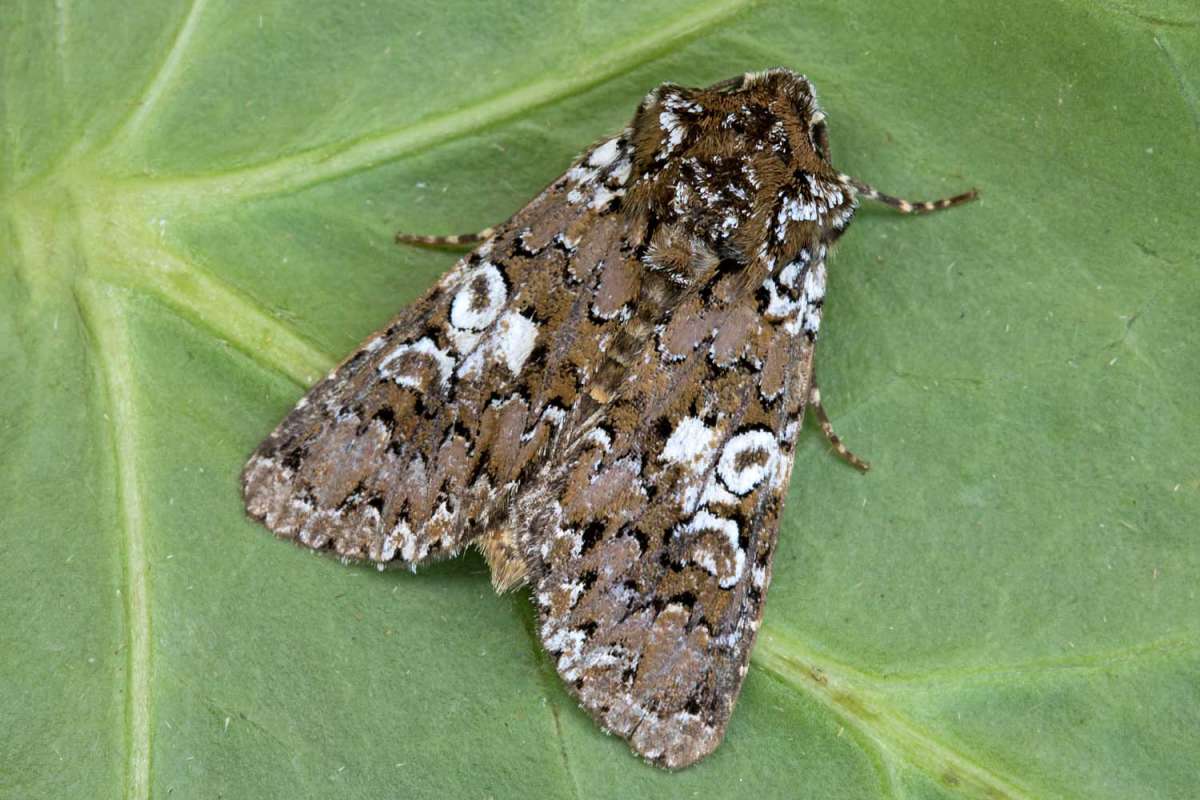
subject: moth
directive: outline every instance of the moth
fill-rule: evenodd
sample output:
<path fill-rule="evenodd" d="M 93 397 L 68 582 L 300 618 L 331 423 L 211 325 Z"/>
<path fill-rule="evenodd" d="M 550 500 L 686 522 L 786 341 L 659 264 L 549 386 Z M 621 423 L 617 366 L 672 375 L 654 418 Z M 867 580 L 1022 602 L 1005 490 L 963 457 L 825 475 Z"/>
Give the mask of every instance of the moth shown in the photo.
<path fill-rule="evenodd" d="M 603 729 L 622 737 L 645 759 L 670 769 L 691 765 L 718 747 L 739 694 L 763 610 L 798 433 L 808 407 L 842 457 L 866 469 L 833 435 L 813 374 L 813 355 L 822 315 L 829 250 L 851 222 L 860 197 L 909 213 L 944 209 L 972 199 L 974 191 L 924 204 L 887 196 L 831 166 L 826 121 L 807 78 L 775 68 L 696 89 L 665 83 L 647 94 L 627 128 L 591 147 L 559 178 L 505 223 L 468 237 L 397 236 L 399 242 L 475 246 L 446 275 L 318 383 L 253 454 L 241 475 L 247 512 L 280 536 L 349 560 L 414 568 L 474 546 L 484 553 L 497 592 L 528 584 L 538 613 L 538 633 L 568 690 Z"/>

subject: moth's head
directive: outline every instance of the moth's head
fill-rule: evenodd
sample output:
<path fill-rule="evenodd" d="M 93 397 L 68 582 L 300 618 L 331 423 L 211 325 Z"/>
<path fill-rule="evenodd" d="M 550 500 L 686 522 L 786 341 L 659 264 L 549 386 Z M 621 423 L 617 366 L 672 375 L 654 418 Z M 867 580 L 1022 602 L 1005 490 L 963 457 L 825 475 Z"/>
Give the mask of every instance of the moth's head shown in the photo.
<path fill-rule="evenodd" d="M 810 172 L 823 172 L 830 159 L 826 116 L 820 107 L 811 83 L 803 76 L 781 67 L 759 72 L 751 72 L 701 88 L 690 88 L 668 83 L 655 88 L 643 100 L 633 125 L 640 159 L 643 163 L 681 157 L 694 149 L 701 158 L 713 152 L 742 153 L 772 151 L 787 163 Z"/>
<path fill-rule="evenodd" d="M 764 239 L 780 263 L 816 239 L 835 239 L 853 212 L 853 196 L 831 163 L 825 115 L 807 78 L 784 68 L 746 74 L 699 89 L 664 83 L 645 97 L 629 130 L 634 148 L 633 179 L 625 196 L 625 207 L 635 212 L 650 211 L 661 221 L 684 220 L 696 236 L 714 243 L 719 251 L 755 252 Z"/>
<path fill-rule="evenodd" d="M 829 148 L 826 115 L 821 109 L 814 89 L 806 77 L 785 68 L 774 68 L 763 71 L 751 72 L 713 84 L 702 91 L 725 96 L 784 123 L 792 134 L 792 147 L 806 142 L 822 161 L 829 162 Z"/>

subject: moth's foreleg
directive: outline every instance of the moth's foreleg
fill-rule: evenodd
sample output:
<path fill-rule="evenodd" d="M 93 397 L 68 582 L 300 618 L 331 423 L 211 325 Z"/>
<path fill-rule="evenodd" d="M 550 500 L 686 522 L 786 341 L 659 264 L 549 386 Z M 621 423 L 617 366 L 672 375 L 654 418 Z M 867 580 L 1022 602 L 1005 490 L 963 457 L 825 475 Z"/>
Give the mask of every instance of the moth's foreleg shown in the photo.
<path fill-rule="evenodd" d="M 868 184 L 845 174 L 840 174 L 839 178 L 844 182 L 850 185 L 861 197 L 879 202 L 906 214 L 916 214 L 927 213 L 953 207 L 970 201 L 978 197 L 978 191 L 974 189 L 951 197 L 930 201 L 913 201 L 893 196 L 880 192 Z"/>
<path fill-rule="evenodd" d="M 808 403 L 815 415 L 823 433 L 836 453 L 846 461 L 860 471 L 865 472 L 870 469 L 869 463 L 858 457 L 845 446 L 834 431 L 829 418 L 822 404 L 819 388 L 814 382 L 811 386 Z"/>
<path fill-rule="evenodd" d="M 471 247 L 480 243 L 491 237 L 495 232 L 495 228 L 489 227 L 476 233 L 466 234 L 435 236 L 427 235 L 418 235 L 399 232 L 395 235 L 395 243 L 400 244 L 408 244 L 421 246 L 454 248 L 463 247 Z"/>

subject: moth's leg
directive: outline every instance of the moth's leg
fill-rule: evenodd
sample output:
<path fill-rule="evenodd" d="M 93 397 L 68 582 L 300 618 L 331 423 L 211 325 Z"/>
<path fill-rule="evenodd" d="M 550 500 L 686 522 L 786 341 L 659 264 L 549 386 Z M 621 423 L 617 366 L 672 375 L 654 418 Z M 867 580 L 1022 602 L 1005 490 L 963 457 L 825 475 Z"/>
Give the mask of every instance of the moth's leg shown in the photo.
<path fill-rule="evenodd" d="M 483 242 L 495 233 L 495 228 L 489 227 L 476 233 L 442 236 L 417 235 L 398 232 L 395 237 L 395 242 L 399 244 L 408 244 L 432 247 L 459 247 L 472 246 Z"/>
<path fill-rule="evenodd" d="M 835 432 L 821 401 L 819 388 L 814 382 L 811 387 L 808 403 L 816 416 L 822 431 L 836 453 L 846 461 L 860 471 L 865 472 L 870 468 L 869 463 L 863 460 L 847 449 Z"/>
<path fill-rule="evenodd" d="M 845 174 L 840 174 L 839 179 L 853 187 L 860 197 L 877 201 L 906 214 L 914 214 L 927 213 L 952 207 L 971 201 L 978 196 L 977 190 L 973 189 L 951 197 L 930 201 L 912 201 L 896 197 L 880 192 L 872 186 Z"/>

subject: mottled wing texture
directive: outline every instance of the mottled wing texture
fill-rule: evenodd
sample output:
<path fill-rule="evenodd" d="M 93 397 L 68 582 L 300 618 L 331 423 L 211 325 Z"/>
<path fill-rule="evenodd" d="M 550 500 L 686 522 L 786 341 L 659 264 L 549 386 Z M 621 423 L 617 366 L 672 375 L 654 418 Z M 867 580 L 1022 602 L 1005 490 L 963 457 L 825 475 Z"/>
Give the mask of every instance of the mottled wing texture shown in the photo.
<path fill-rule="evenodd" d="M 606 728 L 626 738 L 645 757 L 671 767 L 688 765 L 718 745 L 742 683 L 761 615 L 795 443 L 810 384 L 812 345 L 802 326 L 816 323 L 817 305 L 800 312 L 795 331 L 784 321 L 764 320 L 752 295 L 701 309 L 685 301 L 666 324 L 601 423 L 592 428 L 549 495 L 531 492 L 534 520 L 522 543 L 539 576 L 535 591 L 543 641 L 564 680 L 588 711 Z M 819 281 L 819 264 L 807 274 Z"/>
<path fill-rule="evenodd" d="M 498 589 L 530 582 L 539 612 L 540 636 L 564 681 L 591 716 L 657 765 L 681 768 L 704 756 L 719 744 L 741 686 L 761 616 L 795 444 L 812 383 L 812 356 L 824 298 L 826 254 L 854 214 L 855 194 L 829 162 L 825 124 L 806 79 L 775 69 L 696 90 L 665 84 L 648 95 L 625 132 L 592 148 L 564 175 L 440 281 L 438 285 L 315 387 L 255 453 L 243 474 L 248 510 L 278 534 L 349 557 L 412 564 L 477 543 L 487 556 Z"/>
<path fill-rule="evenodd" d="M 540 469 L 580 391 L 602 362 L 600 347 L 620 327 L 619 313 L 629 291 L 627 224 L 614 210 L 630 171 L 628 138 L 617 137 L 592 148 L 579 163 L 494 233 L 481 247 L 463 259 L 429 291 L 315 386 L 252 455 L 242 475 L 247 511 L 279 535 L 348 558 L 415 565 L 427 559 L 452 555 L 487 531 L 483 545 L 493 565 L 517 571 L 500 581 L 505 585 L 520 581 L 520 561 L 508 557 L 512 526 L 509 500 Z"/>
<path fill-rule="evenodd" d="M 766 74 L 745 79 L 761 91 L 695 92 L 666 85 L 648 97 L 633 124 L 634 177 L 622 202 L 626 214 L 647 216 L 650 239 L 639 255 L 643 286 L 626 330 L 605 354 L 625 367 L 586 394 L 564 432 L 565 452 L 542 481 L 518 499 L 519 516 L 532 520 L 519 539 L 535 582 L 542 640 L 571 691 L 603 727 L 626 738 L 643 757 L 670 768 L 689 765 L 718 746 L 741 686 L 762 613 L 796 439 L 812 384 L 812 356 L 824 298 L 826 253 L 854 213 L 854 196 L 823 163 L 823 138 L 813 98 L 789 75 Z"/>

